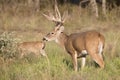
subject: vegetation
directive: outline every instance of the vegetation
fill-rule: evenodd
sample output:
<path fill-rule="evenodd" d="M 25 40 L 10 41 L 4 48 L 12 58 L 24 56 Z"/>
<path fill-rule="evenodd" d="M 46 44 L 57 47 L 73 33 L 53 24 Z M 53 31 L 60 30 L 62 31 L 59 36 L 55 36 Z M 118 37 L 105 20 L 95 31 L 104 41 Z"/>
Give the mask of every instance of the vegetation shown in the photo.
<path fill-rule="evenodd" d="M 63 13 L 63 11 L 68 10 L 69 12 L 69 16 L 64 25 L 65 27 L 65 33 L 69 34 L 75 32 L 82 32 L 88 30 L 93 30 L 93 29 L 101 32 L 105 37 L 106 41 L 104 53 L 105 63 L 105 68 L 102 70 L 94 64 L 93 60 L 91 60 L 90 56 L 87 56 L 87 60 L 85 68 L 81 70 L 80 67 L 81 59 L 78 59 L 79 65 L 79 71 L 74 73 L 72 61 L 70 55 L 65 52 L 62 48 L 55 43 L 53 42 L 48 42 L 47 41 L 45 50 L 48 56 L 49 60 L 49 63 L 46 59 L 46 58 L 41 56 L 37 57 L 31 54 L 24 57 L 24 58 L 20 59 L 17 57 L 19 57 L 17 49 L 17 43 L 19 43 L 25 41 L 37 41 L 42 40 L 43 36 L 54 28 L 54 24 L 47 20 L 42 16 L 42 13 L 48 11 L 46 10 L 51 10 L 52 12 L 52 6 L 48 0 L 45 1 L 48 2 L 40 7 L 42 8 L 38 11 L 33 11 L 33 9 L 29 7 L 25 4 L 23 0 L 19 0 L 21 1 L 18 5 L 17 3 L 13 5 L 13 3 L 7 5 L 7 3 L 4 3 L 4 10 L 2 7 L 0 10 L 0 80 L 120 80 L 120 30 L 119 32 L 120 26 L 120 7 L 116 7 L 107 12 L 107 16 L 106 18 L 102 16 L 102 14 L 99 15 L 101 16 L 97 19 L 94 18 L 94 16 L 91 16 L 91 12 L 89 7 L 87 7 L 83 9 L 79 9 L 79 7 L 73 4 L 67 3 L 59 6 L 61 13 Z M 0 7 L 2 4 L 2 2 L 0 2 Z M 50 7 L 45 7 L 46 5 Z"/>

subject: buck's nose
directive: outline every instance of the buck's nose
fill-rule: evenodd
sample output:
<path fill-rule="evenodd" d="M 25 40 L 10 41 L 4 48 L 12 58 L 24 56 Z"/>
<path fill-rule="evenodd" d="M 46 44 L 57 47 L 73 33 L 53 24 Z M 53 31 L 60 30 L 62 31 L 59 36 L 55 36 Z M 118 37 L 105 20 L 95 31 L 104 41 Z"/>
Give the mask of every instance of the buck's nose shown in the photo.
<path fill-rule="evenodd" d="M 42 40 L 44 41 L 48 41 L 44 36 Z"/>

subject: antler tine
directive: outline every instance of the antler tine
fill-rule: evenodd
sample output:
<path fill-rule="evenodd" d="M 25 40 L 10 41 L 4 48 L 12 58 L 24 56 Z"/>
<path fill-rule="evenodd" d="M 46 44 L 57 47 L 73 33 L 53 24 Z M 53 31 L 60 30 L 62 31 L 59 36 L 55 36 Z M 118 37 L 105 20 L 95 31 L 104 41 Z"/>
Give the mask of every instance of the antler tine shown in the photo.
<path fill-rule="evenodd" d="M 62 22 L 63 24 L 66 20 L 68 16 L 68 11 L 65 11 L 62 17 Z"/>
<path fill-rule="evenodd" d="M 55 16 L 51 13 L 49 11 L 49 15 L 43 14 L 43 16 L 44 16 L 49 20 L 56 22 L 62 22 L 62 20 L 61 15 L 57 6 L 57 1 L 55 0 Z"/>
<path fill-rule="evenodd" d="M 57 3 L 57 1 L 55 0 L 55 16 L 58 21 L 61 22 L 62 18 L 61 20 L 61 15 L 58 8 Z"/>
<path fill-rule="evenodd" d="M 54 19 L 49 16 L 45 14 L 41 14 L 49 20 L 53 20 Z"/>
<path fill-rule="evenodd" d="M 48 20 L 56 22 L 56 20 L 52 13 L 49 12 L 49 15 L 47 15 L 43 13 L 42 15 L 48 19 Z"/>

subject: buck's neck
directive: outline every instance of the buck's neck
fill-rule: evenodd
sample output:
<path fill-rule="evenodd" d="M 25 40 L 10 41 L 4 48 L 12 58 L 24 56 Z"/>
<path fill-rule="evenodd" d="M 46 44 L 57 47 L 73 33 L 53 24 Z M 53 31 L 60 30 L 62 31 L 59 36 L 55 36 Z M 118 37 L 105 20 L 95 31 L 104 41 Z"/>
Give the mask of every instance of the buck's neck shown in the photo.
<path fill-rule="evenodd" d="M 68 38 L 68 34 L 67 36 L 66 34 L 62 32 L 58 37 L 57 36 L 56 43 L 57 43 L 64 48 L 65 48 L 65 44 Z"/>

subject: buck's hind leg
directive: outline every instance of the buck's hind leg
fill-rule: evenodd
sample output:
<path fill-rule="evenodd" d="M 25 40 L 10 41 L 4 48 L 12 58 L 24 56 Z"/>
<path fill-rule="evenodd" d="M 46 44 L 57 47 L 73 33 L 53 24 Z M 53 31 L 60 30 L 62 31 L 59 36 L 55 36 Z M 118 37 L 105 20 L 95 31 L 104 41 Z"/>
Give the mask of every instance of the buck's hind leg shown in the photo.
<path fill-rule="evenodd" d="M 98 46 L 98 53 L 101 58 L 104 59 L 103 52 L 103 45 L 101 41 Z"/>
<path fill-rule="evenodd" d="M 95 62 L 102 68 L 104 68 L 104 62 L 100 55 L 96 53 L 94 53 L 90 54 L 90 55 Z"/>
<path fill-rule="evenodd" d="M 82 70 L 85 66 L 86 60 L 86 56 L 84 56 L 83 58 L 82 56 L 81 68 Z"/>
<path fill-rule="evenodd" d="M 83 69 L 85 65 L 86 61 L 86 55 L 88 54 L 86 50 L 82 50 L 81 57 L 82 58 L 81 69 Z"/>

